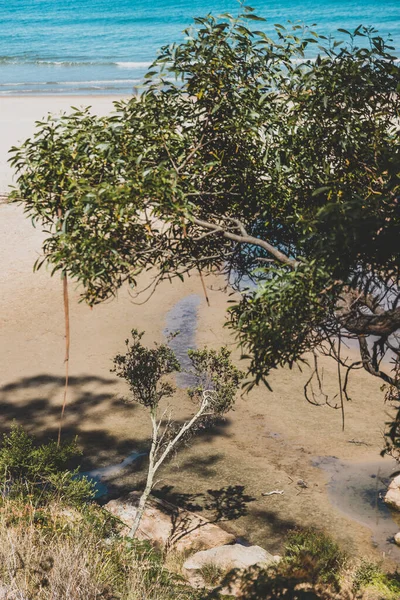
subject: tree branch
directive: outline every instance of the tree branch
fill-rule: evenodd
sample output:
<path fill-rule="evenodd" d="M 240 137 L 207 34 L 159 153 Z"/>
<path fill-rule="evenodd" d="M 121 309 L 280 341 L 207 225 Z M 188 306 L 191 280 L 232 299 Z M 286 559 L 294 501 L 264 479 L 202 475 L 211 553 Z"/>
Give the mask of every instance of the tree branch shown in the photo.
<path fill-rule="evenodd" d="M 361 313 L 355 310 L 343 316 L 340 320 L 342 325 L 350 332 L 359 335 L 369 335 L 386 336 L 390 335 L 400 328 L 400 307 L 385 311 L 378 314 L 374 314 L 370 315 Z"/>
<path fill-rule="evenodd" d="M 156 472 L 171 451 L 178 442 L 184 435 L 188 431 L 189 431 L 194 424 L 203 414 L 207 407 L 209 403 L 208 394 L 211 393 L 208 389 L 203 392 L 203 399 L 199 409 L 195 415 L 187 422 L 183 425 L 174 438 L 170 441 L 162 454 L 155 464 L 154 467 L 154 472 Z"/>
<path fill-rule="evenodd" d="M 360 334 L 359 338 L 359 344 L 362 361 L 363 366 L 366 371 L 372 375 L 380 378 L 387 383 L 394 387 L 400 389 L 400 381 L 396 381 L 396 379 L 390 376 L 386 373 L 378 368 L 374 367 L 368 346 L 368 344 L 365 336 L 361 335 Z"/>
<path fill-rule="evenodd" d="M 296 268 L 300 263 L 294 259 L 291 258 L 267 242 L 258 238 L 248 235 L 245 231 L 243 224 L 236 220 L 235 221 L 241 225 L 237 225 L 238 229 L 246 234 L 238 235 L 226 230 L 222 226 L 199 219 L 196 217 L 192 218 L 193 223 L 198 226 L 220 235 L 225 238 L 243 244 L 247 244 L 260 247 L 267 251 L 270 254 L 279 262 L 289 266 L 292 268 Z"/>

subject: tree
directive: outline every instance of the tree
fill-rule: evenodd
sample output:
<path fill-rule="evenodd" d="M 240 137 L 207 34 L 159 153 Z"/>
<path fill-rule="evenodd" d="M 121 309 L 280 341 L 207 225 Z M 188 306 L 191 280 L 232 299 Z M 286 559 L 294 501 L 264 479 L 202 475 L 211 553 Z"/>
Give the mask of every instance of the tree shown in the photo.
<path fill-rule="evenodd" d="M 250 356 L 251 383 L 267 382 L 270 369 L 303 361 L 306 353 L 314 353 L 315 369 L 304 393 L 314 403 L 313 380 L 319 384 L 318 357 L 323 352 L 338 361 L 341 407 L 346 396 L 349 374 L 358 367 L 383 380 L 398 397 L 400 386 L 399 235 L 400 231 L 399 150 L 400 69 L 390 51 L 394 49 L 371 28 L 358 27 L 354 32 L 341 31 L 346 41 L 328 39 L 298 24 L 288 29 L 278 24 L 275 39 L 248 27 L 262 19 L 246 6 L 242 15 L 198 18 L 182 44 L 164 47 L 147 74 L 143 93 L 126 102 L 118 102 L 112 115 L 98 119 L 85 110 L 40 122 L 34 137 L 12 151 L 11 162 L 19 173 L 14 199 L 23 203 L 27 214 L 47 227 L 49 234 L 39 266 L 45 261 L 83 284 L 82 297 L 91 305 L 115 294 L 124 281 L 136 287 L 139 272 L 156 265 L 155 287 L 162 278 L 182 277 L 193 269 L 224 273 L 242 298 L 230 309 L 229 322 L 245 355 Z M 359 359 L 349 362 L 343 353 L 343 345 L 352 338 L 359 344 Z M 388 354 L 392 356 L 390 366 L 381 362 Z M 250 279 L 253 284 L 246 291 L 242 283 Z"/>
<path fill-rule="evenodd" d="M 197 409 L 188 421 L 181 423 L 172 420 L 170 406 L 162 408 L 162 401 L 172 396 L 176 390 L 166 377 L 178 373 L 181 369 L 180 364 L 171 348 L 164 344 L 150 348 L 144 347 L 141 341 L 144 334 L 134 329 L 132 333 L 132 341 L 126 340 L 127 352 L 115 356 L 113 372 L 128 382 L 133 399 L 148 410 L 152 429 L 152 434 L 146 485 L 139 501 L 136 516 L 130 532 L 131 537 L 135 537 L 148 498 L 153 488 L 155 475 L 166 460 L 182 443 L 187 441 L 195 432 L 211 425 L 215 419 L 221 417 L 232 408 L 242 374 L 230 361 L 230 352 L 225 348 L 221 348 L 218 352 L 213 350 L 190 350 L 188 354 L 192 367 L 191 373 L 196 384 L 186 391 Z"/>

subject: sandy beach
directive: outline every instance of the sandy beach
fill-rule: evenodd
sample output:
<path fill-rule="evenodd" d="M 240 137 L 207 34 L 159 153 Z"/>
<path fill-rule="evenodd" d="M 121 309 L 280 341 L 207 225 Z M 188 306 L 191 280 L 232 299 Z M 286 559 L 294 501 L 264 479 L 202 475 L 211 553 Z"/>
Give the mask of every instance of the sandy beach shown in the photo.
<path fill-rule="evenodd" d="M 281 369 L 271 376 L 272 393 L 262 386 L 237 401 L 236 409 L 227 420 L 180 452 L 164 470 L 158 488 L 171 499 L 200 508 L 205 498 L 231 486 L 231 493 L 243 499 L 240 517 L 223 524 L 239 536 L 277 552 L 285 531 L 296 525 L 323 526 L 353 552 L 380 558 L 385 554 L 397 561 L 396 548 L 384 550 L 371 544 L 371 530 L 345 515 L 328 499 L 329 474 L 314 465 L 318 456 L 335 456 L 341 461 L 379 461 L 379 452 L 383 444 L 383 430 L 387 416 L 379 381 L 359 371 L 351 381 L 351 402 L 346 405 L 346 429 L 341 431 L 341 413 L 325 406 L 313 407 L 304 400 L 303 387 L 309 375 L 308 371 Z M 128 289 L 122 289 L 116 299 L 91 309 L 80 303 L 78 291 L 71 285 L 71 380 L 65 424 L 65 435 L 77 435 L 84 452 L 83 464 L 85 469 L 117 463 L 134 450 L 145 449 L 149 430 L 145 413 L 135 406 L 123 402 L 129 392 L 110 372 L 113 356 L 124 349 L 124 341 L 133 326 L 145 330 L 147 342 L 162 341 L 168 313 L 183 298 L 196 294 L 199 298 L 196 343 L 216 347 L 226 342 L 234 350 L 233 340 L 223 325 L 228 296 L 219 290 L 222 281 L 207 279 L 211 308 L 206 305 L 198 276 L 193 276 L 184 283 L 164 284 L 148 302 L 139 306 Z M 47 438 L 57 430 L 63 383 L 64 337 L 61 281 L 44 270 L 34 274 L 31 267 L 39 253 L 44 234 L 23 217 L 22 207 L 2 203 L 0 207 L 0 430 L 7 430 L 14 419 L 40 437 Z M 34 122 L 48 113 L 68 110 L 69 106 L 92 106 L 95 113 L 102 114 L 112 109 L 113 97 L 0 97 L 0 192 L 5 194 L 13 176 L 7 162 L 7 149 L 33 133 Z M 110 485 L 115 493 L 134 486 L 143 478 L 142 464 L 136 463 Z M 327 386 L 332 394 L 336 393 L 336 364 L 327 362 L 324 366 Z M 181 419 L 191 409 L 182 389 L 174 403 Z M 283 489 L 283 494 L 263 497 L 261 493 Z M 296 484 L 300 479 L 308 484 L 304 490 Z"/>
<path fill-rule="evenodd" d="M 107 114 L 113 107 L 113 102 L 118 99 L 114 96 L 26 96 L 22 97 L 14 96 L 0 96 L 0 129 L 1 133 L 0 142 L 0 194 L 6 193 L 9 185 L 12 184 L 13 174 L 7 162 L 9 149 L 23 141 L 33 134 L 36 121 L 43 119 L 49 113 L 57 113 L 68 112 L 71 106 L 78 107 L 91 106 L 96 114 L 100 115 Z"/>

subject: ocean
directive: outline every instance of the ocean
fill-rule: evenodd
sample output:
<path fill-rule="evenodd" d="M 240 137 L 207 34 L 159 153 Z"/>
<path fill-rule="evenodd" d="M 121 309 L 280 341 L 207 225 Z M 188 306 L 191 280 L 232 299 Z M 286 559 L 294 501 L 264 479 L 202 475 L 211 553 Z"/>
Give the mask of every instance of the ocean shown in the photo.
<path fill-rule="evenodd" d="M 120 95 L 129 94 L 139 87 L 147 68 L 163 45 L 184 40 L 183 30 L 191 24 L 194 16 L 203 16 L 211 11 L 215 15 L 225 12 L 238 13 L 240 4 L 235 0 L 0 0 L 0 95 L 75 94 L 103 94 Z M 400 0 L 249 0 L 248 4 L 255 8 L 257 14 L 266 18 L 267 23 L 258 23 L 256 28 L 271 33 L 274 23 L 285 23 L 289 20 L 316 26 L 317 31 L 326 35 L 333 34 L 337 28 L 353 29 L 360 24 L 376 27 L 384 38 L 391 34 L 396 55 L 400 55 Z"/>

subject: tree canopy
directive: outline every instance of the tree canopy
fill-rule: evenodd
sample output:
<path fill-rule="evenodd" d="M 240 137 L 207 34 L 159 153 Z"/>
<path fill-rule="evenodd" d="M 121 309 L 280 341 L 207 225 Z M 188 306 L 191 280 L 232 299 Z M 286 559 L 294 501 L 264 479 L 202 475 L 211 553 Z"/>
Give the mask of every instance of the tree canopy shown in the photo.
<path fill-rule="evenodd" d="M 346 370 L 341 387 L 345 395 L 349 371 L 360 367 L 383 379 L 397 396 L 400 386 L 399 305 L 400 163 L 399 112 L 400 70 L 390 47 L 374 29 L 359 27 L 353 32 L 341 31 L 342 41 L 324 37 L 301 25 L 277 26 L 274 39 L 254 28 L 261 19 L 247 6 L 239 17 L 226 16 L 198 18 L 183 43 L 163 47 L 147 74 L 142 92 L 128 101 L 116 102 L 113 114 L 99 118 L 80 108 L 61 116 L 50 116 L 38 124 L 35 135 L 12 152 L 11 162 L 19 173 L 14 198 L 23 203 L 26 213 L 48 230 L 41 261 L 81 282 L 83 298 L 92 305 L 114 295 L 124 281 L 135 287 L 141 271 L 156 267 L 155 287 L 163 278 L 182 277 L 193 269 L 222 273 L 241 296 L 229 311 L 229 322 L 245 355 L 250 356 L 250 372 L 255 382 L 266 381 L 271 368 L 300 361 L 308 351 L 332 355 Z M 349 337 L 358 341 L 360 359 L 349 363 L 340 349 Z M 311 383 L 305 391 L 312 402 Z M 392 362 L 382 366 L 389 352 Z"/>

